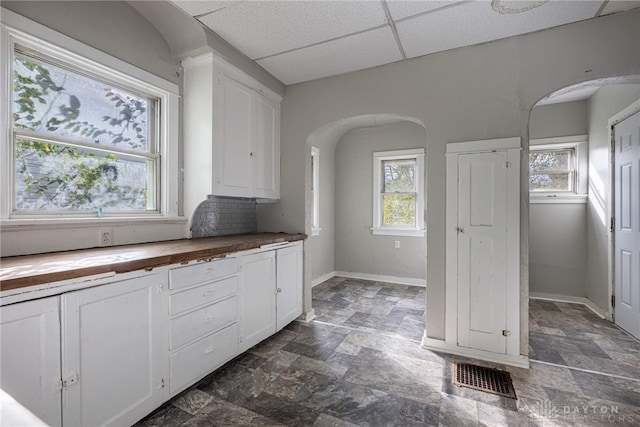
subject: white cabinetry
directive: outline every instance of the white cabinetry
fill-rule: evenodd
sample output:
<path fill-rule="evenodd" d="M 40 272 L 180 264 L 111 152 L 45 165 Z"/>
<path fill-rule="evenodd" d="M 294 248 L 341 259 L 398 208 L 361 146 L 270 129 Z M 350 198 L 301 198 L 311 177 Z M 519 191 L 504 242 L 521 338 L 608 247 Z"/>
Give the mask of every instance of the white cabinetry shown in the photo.
<path fill-rule="evenodd" d="M 238 292 L 237 259 L 229 258 L 180 267 L 170 270 L 169 327 L 170 377 L 170 393 L 174 395 L 214 370 L 238 354 L 239 327 L 238 322 Z"/>
<path fill-rule="evenodd" d="M 162 299 L 161 288 L 165 277 L 157 273 L 120 281 L 62 295 L 62 320 L 63 324 L 62 345 L 63 379 L 66 383 L 63 401 L 63 423 L 69 426 L 131 425 L 149 413 L 163 402 L 165 381 L 163 373 L 166 356 L 163 355 L 163 328 L 161 304 Z"/>
<path fill-rule="evenodd" d="M 277 299 L 277 329 L 278 331 L 297 318 L 302 314 L 303 253 L 302 242 L 296 242 L 287 247 L 276 251 Z"/>
<path fill-rule="evenodd" d="M 190 216 L 200 202 L 210 195 L 279 199 L 280 173 L 280 96 L 244 73 L 211 54 L 207 54 L 183 61 L 184 71 L 184 125 L 185 215 Z"/>
<path fill-rule="evenodd" d="M 241 317 L 240 351 L 244 352 L 276 332 L 276 301 L 275 292 L 276 276 L 275 251 L 269 251 L 240 256 L 240 277 Z"/>
<path fill-rule="evenodd" d="M 0 387 L 50 426 L 61 426 L 61 383 L 59 297 L 50 297 L 43 299 L 14 304 L 0 308 Z"/>
<path fill-rule="evenodd" d="M 302 314 L 302 242 L 296 242 L 284 248 L 270 251 L 244 255 L 240 257 L 241 268 L 240 273 L 241 318 L 240 351 L 245 351 L 272 335 L 294 320 Z"/>

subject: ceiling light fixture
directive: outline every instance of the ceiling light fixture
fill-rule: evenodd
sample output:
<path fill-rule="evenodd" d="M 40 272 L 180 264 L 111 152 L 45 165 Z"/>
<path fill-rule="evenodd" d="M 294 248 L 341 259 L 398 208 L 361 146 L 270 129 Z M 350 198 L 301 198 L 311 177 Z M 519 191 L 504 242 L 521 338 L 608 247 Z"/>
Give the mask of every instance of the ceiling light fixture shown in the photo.
<path fill-rule="evenodd" d="M 541 6 L 547 3 L 549 0 L 526 1 L 518 0 L 491 0 L 491 6 L 494 11 L 500 14 L 513 14 L 525 12 L 530 10 Z M 509 3 L 511 4 L 504 4 Z"/>

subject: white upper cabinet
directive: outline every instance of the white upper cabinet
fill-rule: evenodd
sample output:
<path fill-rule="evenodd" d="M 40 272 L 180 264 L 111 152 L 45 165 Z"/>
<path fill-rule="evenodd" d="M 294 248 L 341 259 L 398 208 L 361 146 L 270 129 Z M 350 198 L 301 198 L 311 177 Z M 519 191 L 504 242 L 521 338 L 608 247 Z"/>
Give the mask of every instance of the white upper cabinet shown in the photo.
<path fill-rule="evenodd" d="M 246 74 L 210 53 L 201 56 L 184 60 L 184 136 L 185 214 L 190 215 L 198 204 L 209 195 L 278 199 L 280 175 L 280 96 Z"/>

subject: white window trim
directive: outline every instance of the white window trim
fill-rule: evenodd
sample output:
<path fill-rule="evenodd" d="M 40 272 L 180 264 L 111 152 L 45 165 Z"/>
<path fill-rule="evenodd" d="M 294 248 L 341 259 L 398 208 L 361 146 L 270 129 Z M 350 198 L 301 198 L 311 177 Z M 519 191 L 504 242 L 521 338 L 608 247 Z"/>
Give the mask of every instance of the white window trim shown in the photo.
<path fill-rule="evenodd" d="M 0 35 L 1 44 L 0 61 L 3 65 L 0 71 L 0 119 L 5 130 L 1 136 L 6 141 L 12 141 L 12 74 L 12 57 L 16 43 L 69 63 L 94 74 L 105 75 L 105 67 L 109 69 L 109 74 L 115 81 L 126 81 L 128 86 L 132 86 L 159 99 L 160 103 L 159 121 L 160 187 L 157 213 L 152 214 L 105 216 L 105 218 L 92 218 L 88 215 L 75 218 L 71 215 L 63 217 L 53 215 L 40 217 L 12 216 L 11 208 L 12 203 L 14 171 L 12 154 L 13 144 L 4 144 L 0 154 L 0 162 L 3 172 L 0 178 L 5 183 L 0 199 L 0 225 L 4 229 L 23 226 L 37 227 L 41 224 L 45 229 L 56 223 L 65 224 L 75 220 L 85 223 L 102 224 L 105 220 L 132 223 L 165 222 L 169 220 L 183 221 L 184 218 L 178 216 L 178 186 L 179 180 L 178 161 L 178 123 L 179 89 L 177 85 L 17 14 L 2 8 Z"/>
<path fill-rule="evenodd" d="M 377 235 L 408 236 L 411 237 L 422 237 L 425 235 L 424 218 L 424 191 L 425 149 L 408 149 L 406 150 L 399 150 L 379 152 L 374 152 L 373 157 L 373 221 L 372 234 Z M 383 161 L 392 160 L 401 160 L 403 159 L 415 159 L 416 163 L 416 169 L 415 174 L 417 198 L 416 199 L 416 223 L 414 227 L 382 226 L 382 177 L 381 170 Z"/>
<path fill-rule="evenodd" d="M 530 204 L 586 204 L 588 200 L 587 190 L 588 160 L 587 162 L 588 148 L 588 135 L 574 135 L 576 136 L 536 139 L 530 139 L 529 151 L 573 149 L 575 166 L 574 171 L 574 190 L 562 192 L 529 192 Z"/>
<path fill-rule="evenodd" d="M 312 181 L 312 203 L 313 205 L 311 226 L 312 236 L 318 236 L 321 230 L 320 225 L 320 193 L 319 188 L 320 180 L 319 182 L 320 175 L 319 171 L 320 165 L 320 151 L 318 147 L 312 145 L 311 150 L 311 157 L 313 166 Z"/>

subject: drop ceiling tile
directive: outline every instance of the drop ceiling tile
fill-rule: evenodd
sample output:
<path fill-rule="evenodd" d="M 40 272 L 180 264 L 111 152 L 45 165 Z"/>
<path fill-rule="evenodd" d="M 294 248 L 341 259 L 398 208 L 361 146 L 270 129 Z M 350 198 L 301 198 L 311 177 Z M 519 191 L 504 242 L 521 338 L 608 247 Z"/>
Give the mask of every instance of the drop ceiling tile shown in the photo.
<path fill-rule="evenodd" d="M 384 27 L 379 29 L 373 30 L 306 48 L 256 61 L 260 65 L 273 75 L 287 85 L 376 66 L 397 61 L 402 59 L 390 27 Z"/>
<path fill-rule="evenodd" d="M 243 0 L 172 0 L 176 5 L 187 13 L 192 16 L 196 16 L 220 10 L 238 3 Z"/>
<path fill-rule="evenodd" d="M 541 6 L 521 13 L 500 14 L 494 11 L 489 1 L 480 1 L 467 3 L 406 20 L 395 24 L 407 57 L 415 57 L 463 46 L 467 46 L 535 31 L 593 17 L 602 3 L 601 1 L 571 1 L 553 0 Z M 513 1 L 504 4 L 511 6 Z"/>
<path fill-rule="evenodd" d="M 244 1 L 239 4 L 202 17 L 201 22 L 210 28 L 220 36 L 252 59 L 258 59 L 372 28 L 386 23 L 386 17 L 381 2 L 377 1 Z"/>
<path fill-rule="evenodd" d="M 394 21 L 419 14 L 428 12 L 460 2 L 461 0 L 452 1 L 436 0 L 385 0 Z"/>

